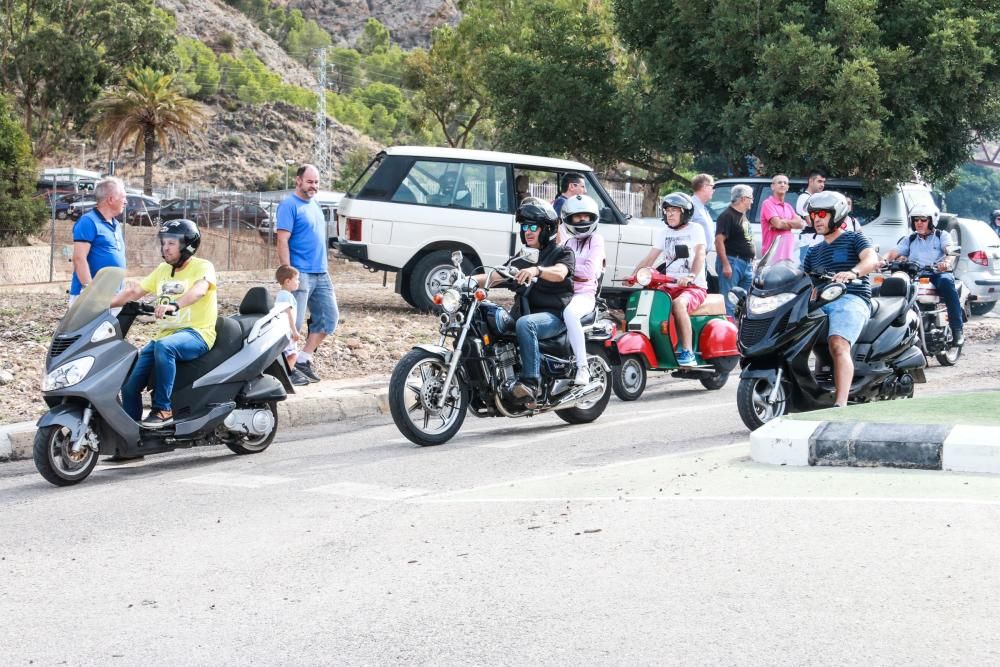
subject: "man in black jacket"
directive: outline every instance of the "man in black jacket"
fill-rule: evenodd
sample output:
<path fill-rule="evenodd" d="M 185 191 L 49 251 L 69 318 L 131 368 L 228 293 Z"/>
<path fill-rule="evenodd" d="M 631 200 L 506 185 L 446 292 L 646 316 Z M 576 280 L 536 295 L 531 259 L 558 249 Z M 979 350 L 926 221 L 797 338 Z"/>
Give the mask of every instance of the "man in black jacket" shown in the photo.
<path fill-rule="evenodd" d="M 521 373 L 510 392 L 515 398 L 526 401 L 534 398 L 540 383 L 540 363 L 539 340 L 556 336 L 565 331 L 563 312 L 573 295 L 573 278 L 575 259 L 573 251 L 555 242 L 559 218 L 551 205 L 537 198 L 528 198 L 518 207 L 516 219 L 520 226 L 520 235 L 523 245 L 540 250 L 537 264 L 519 258 L 511 261 L 511 265 L 519 270 L 514 277 L 518 294 L 511 312 L 498 307 L 494 312 L 498 329 L 502 331 L 516 331 L 521 357 Z M 475 278 L 481 285 L 485 284 L 486 274 L 478 274 Z M 494 273 L 493 285 L 505 280 Z"/>

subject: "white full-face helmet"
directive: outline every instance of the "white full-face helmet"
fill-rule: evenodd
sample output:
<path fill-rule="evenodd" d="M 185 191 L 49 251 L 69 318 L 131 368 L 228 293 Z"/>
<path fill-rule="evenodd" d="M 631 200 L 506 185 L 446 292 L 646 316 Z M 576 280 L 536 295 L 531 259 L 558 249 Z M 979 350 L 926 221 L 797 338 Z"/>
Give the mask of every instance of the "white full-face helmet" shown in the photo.
<path fill-rule="evenodd" d="M 599 208 L 597 202 L 591 197 L 587 195 L 576 195 L 564 200 L 560 212 L 562 222 L 570 235 L 577 238 L 585 238 L 590 236 L 597 230 L 599 218 Z M 572 222 L 573 217 L 578 214 L 586 214 L 586 219 L 582 221 Z"/>

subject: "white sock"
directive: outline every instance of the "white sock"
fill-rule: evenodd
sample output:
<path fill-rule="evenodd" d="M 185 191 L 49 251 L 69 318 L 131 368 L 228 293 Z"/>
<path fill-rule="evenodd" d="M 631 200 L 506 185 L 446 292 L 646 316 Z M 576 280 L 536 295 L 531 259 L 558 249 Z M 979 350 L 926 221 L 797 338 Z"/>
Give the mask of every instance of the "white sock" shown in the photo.
<path fill-rule="evenodd" d="M 300 351 L 297 358 L 297 363 L 301 363 L 305 364 L 310 362 L 312 357 L 312 353 L 304 352 L 306 351 Z"/>

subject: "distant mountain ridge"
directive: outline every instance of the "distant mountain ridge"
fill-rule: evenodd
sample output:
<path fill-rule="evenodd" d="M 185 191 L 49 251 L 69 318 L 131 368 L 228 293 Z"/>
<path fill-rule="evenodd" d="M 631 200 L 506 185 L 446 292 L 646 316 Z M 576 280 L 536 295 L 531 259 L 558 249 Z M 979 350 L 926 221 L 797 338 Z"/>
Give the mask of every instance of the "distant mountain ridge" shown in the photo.
<path fill-rule="evenodd" d="M 305 17 L 316 21 L 331 34 L 335 43 L 353 46 L 360 35 L 368 18 L 375 17 L 389 29 L 393 42 L 404 49 L 429 46 L 431 33 L 434 28 L 445 24 L 456 25 L 460 17 L 457 0 L 288 0 L 284 3 L 287 7 L 300 9 Z"/>

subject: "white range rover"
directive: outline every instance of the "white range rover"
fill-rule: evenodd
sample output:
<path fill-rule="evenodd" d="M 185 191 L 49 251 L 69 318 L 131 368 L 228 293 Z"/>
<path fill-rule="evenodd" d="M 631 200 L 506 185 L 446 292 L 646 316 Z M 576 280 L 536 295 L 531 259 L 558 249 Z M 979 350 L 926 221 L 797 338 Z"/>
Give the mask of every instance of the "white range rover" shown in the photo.
<path fill-rule="evenodd" d="M 501 263 L 516 252 L 520 237 L 515 222 L 516 203 L 530 194 L 554 200 L 563 174 L 577 171 L 586 179 L 588 192 L 601 206 L 599 231 L 605 239 L 608 263 L 601 294 L 612 299 L 632 289 L 622 283 L 649 250 L 658 221 L 632 219 L 621 212 L 598 181 L 590 167 L 578 162 L 525 155 L 475 150 L 401 146 L 379 152 L 338 206 L 336 234 L 341 254 L 371 269 L 396 272 L 395 289 L 408 303 L 423 311 L 432 308 L 431 298 L 451 278 L 451 252 L 461 250 L 465 258 L 465 271 Z"/>

